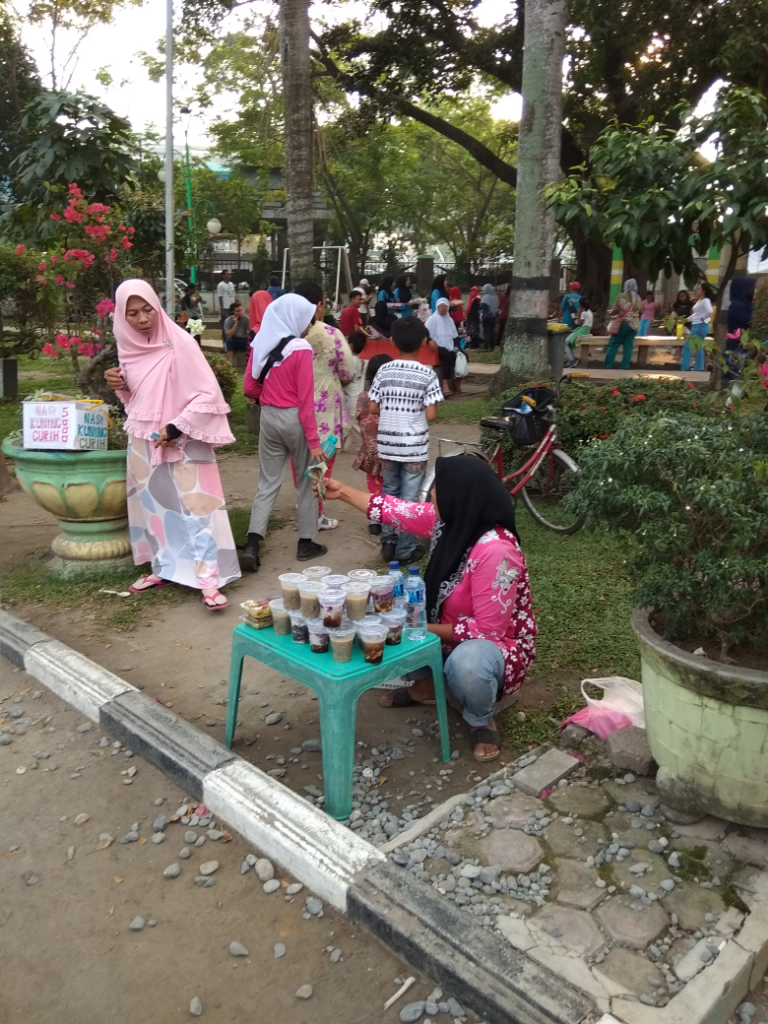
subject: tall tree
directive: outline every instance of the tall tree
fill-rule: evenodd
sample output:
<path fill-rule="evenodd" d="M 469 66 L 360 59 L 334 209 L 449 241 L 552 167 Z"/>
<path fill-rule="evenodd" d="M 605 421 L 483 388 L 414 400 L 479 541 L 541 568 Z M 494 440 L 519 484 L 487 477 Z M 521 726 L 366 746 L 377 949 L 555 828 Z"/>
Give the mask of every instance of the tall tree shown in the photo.
<path fill-rule="evenodd" d="M 69 89 L 77 66 L 79 48 L 90 30 L 99 24 L 108 24 L 112 19 L 115 8 L 121 6 L 121 0 L 31 0 L 26 13 L 27 21 L 36 26 L 46 40 L 48 48 L 48 59 L 47 82 L 52 90 Z M 125 0 L 134 5 L 142 0 Z"/>
<path fill-rule="evenodd" d="M 313 110 L 310 51 L 309 0 L 280 0 L 280 39 L 285 115 L 286 202 L 291 275 L 293 281 L 313 276 Z"/>
<path fill-rule="evenodd" d="M 510 306 L 502 357 L 502 367 L 524 380 L 547 377 L 549 368 L 546 324 L 555 233 L 554 213 L 543 194 L 543 189 L 558 177 L 562 110 L 562 65 L 565 46 L 566 0 L 526 0 L 525 41 L 522 84 L 523 108 L 519 132 L 514 268 Z"/>
<path fill-rule="evenodd" d="M 9 171 L 10 165 L 24 148 L 25 141 L 21 126 L 23 108 L 40 92 L 40 81 L 34 62 L 19 38 L 18 26 L 14 23 L 7 11 L 0 11 L 0 169 L 0 193 L 4 193 L 7 199 L 11 199 L 13 186 Z"/>

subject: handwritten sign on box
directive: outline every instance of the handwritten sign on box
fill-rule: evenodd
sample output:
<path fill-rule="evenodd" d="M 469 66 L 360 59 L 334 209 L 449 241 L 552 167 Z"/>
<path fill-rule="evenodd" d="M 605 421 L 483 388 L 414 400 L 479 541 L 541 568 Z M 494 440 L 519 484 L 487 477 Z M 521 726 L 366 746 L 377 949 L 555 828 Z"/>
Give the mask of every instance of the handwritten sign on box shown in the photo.
<path fill-rule="evenodd" d="M 108 428 L 107 407 L 102 403 L 79 402 L 74 400 L 23 401 L 23 444 L 25 449 L 86 451 L 106 450 L 108 446 Z"/>

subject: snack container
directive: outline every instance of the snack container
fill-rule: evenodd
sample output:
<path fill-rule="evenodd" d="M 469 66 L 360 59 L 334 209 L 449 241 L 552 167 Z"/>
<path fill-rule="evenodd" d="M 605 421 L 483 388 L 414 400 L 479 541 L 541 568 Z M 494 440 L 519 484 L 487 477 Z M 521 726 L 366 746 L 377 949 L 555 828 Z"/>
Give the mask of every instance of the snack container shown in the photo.
<path fill-rule="evenodd" d="M 345 585 L 344 589 L 346 596 L 346 610 L 350 620 L 354 621 L 358 621 L 363 619 L 367 611 L 370 593 L 370 586 L 368 582 L 361 582 L 351 581 Z"/>
<path fill-rule="evenodd" d="M 359 642 L 366 662 L 370 664 L 378 664 L 382 662 L 386 639 L 389 631 L 387 626 L 381 622 L 367 624 L 363 622 L 359 624 L 358 633 Z"/>
<path fill-rule="evenodd" d="M 399 645 L 402 641 L 402 637 L 406 613 L 404 609 L 395 608 L 392 611 L 381 614 L 381 622 L 388 627 L 388 634 L 386 640 L 386 645 Z"/>
<path fill-rule="evenodd" d="M 291 634 L 291 625 L 289 612 L 285 607 L 284 600 L 281 598 L 270 600 L 269 605 L 272 615 L 272 622 L 275 635 L 283 636 L 287 636 Z"/>
<path fill-rule="evenodd" d="M 355 569 L 357 570 L 352 570 L 347 573 L 349 580 L 355 582 L 361 582 L 370 583 L 370 580 L 378 574 L 374 570 L 364 569 Z"/>
<path fill-rule="evenodd" d="M 370 580 L 371 592 L 374 607 L 374 611 L 379 613 L 391 611 L 394 606 L 394 581 L 390 575 L 385 576 L 375 576 Z"/>
<path fill-rule="evenodd" d="M 324 624 L 322 618 L 306 619 L 306 625 L 308 630 L 310 650 L 316 654 L 328 653 L 329 647 L 329 630 Z"/>
<path fill-rule="evenodd" d="M 321 588 L 321 583 L 316 580 L 306 579 L 299 584 L 300 610 L 306 619 L 317 618 L 320 614 L 319 596 Z"/>
<path fill-rule="evenodd" d="M 245 620 L 252 628 L 261 629 L 269 627 L 273 625 L 272 614 L 269 600 L 247 600 L 239 605 L 245 613 Z"/>
<path fill-rule="evenodd" d="M 300 606 L 299 586 L 306 578 L 303 574 L 297 573 L 284 573 L 278 577 L 281 586 L 284 605 L 287 611 L 299 610 Z"/>
<path fill-rule="evenodd" d="M 335 574 L 331 574 L 322 578 L 323 585 L 329 587 L 342 587 L 349 582 L 349 578 L 347 575 Z"/>
<path fill-rule="evenodd" d="M 291 630 L 291 634 L 294 642 L 301 644 L 309 644 L 309 634 L 306 620 L 299 610 L 290 612 Z"/>
<path fill-rule="evenodd" d="M 340 587 L 327 587 L 324 580 L 319 593 L 320 612 L 325 626 L 335 628 L 341 626 L 347 593 Z"/>
<path fill-rule="evenodd" d="M 327 566 L 318 565 L 309 567 L 302 572 L 309 579 L 316 580 L 320 580 L 332 573 L 332 569 Z"/>
<path fill-rule="evenodd" d="M 346 626 L 342 626 L 336 629 L 329 630 L 330 644 L 334 662 L 341 663 L 345 663 L 350 661 L 352 656 L 356 631 L 356 627 L 354 623 Z"/>

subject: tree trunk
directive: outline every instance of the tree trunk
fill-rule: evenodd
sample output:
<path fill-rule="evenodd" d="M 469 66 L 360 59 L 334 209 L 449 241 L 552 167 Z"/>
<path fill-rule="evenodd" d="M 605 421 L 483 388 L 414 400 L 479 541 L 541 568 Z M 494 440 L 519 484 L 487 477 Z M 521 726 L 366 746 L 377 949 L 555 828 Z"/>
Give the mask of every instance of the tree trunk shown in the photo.
<path fill-rule="evenodd" d="M 586 238 L 575 228 L 570 235 L 576 258 L 576 278 L 581 285 L 581 294 L 589 300 L 592 310 L 604 310 L 608 305 L 612 256 L 612 249 L 601 242 Z"/>
<path fill-rule="evenodd" d="M 312 103 L 308 0 L 280 0 L 280 38 L 285 114 L 284 140 L 286 168 L 286 202 L 291 278 L 293 285 L 300 279 L 313 276 L 313 170 Z"/>
<path fill-rule="evenodd" d="M 525 31 L 522 87 L 523 111 L 519 129 L 514 264 L 509 316 L 505 336 L 500 375 L 511 382 L 545 378 L 549 375 L 546 328 L 551 268 L 555 234 L 555 214 L 542 197 L 542 189 L 559 177 L 562 105 L 562 67 L 565 43 L 566 0 L 525 0 Z"/>

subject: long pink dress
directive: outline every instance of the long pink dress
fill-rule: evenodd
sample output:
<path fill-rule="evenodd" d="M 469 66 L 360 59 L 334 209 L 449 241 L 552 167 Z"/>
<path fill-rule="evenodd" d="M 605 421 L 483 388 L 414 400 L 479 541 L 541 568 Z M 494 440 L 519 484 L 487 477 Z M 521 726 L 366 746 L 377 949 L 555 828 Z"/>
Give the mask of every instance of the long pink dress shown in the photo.
<path fill-rule="evenodd" d="M 485 533 L 466 554 L 458 569 L 451 578 L 440 585 L 439 622 L 452 625 L 456 643 L 442 645 L 447 655 L 462 641 L 473 639 L 490 640 L 501 650 L 504 658 L 504 694 L 513 693 L 523 684 L 527 670 L 535 659 L 537 627 L 533 614 L 529 577 L 525 560 L 514 533 L 498 526 Z M 374 495 L 369 502 L 368 517 L 370 521 L 391 525 L 417 536 L 434 538 L 443 525 L 436 520 L 434 504 L 408 502 L 392 496 Z"/>

